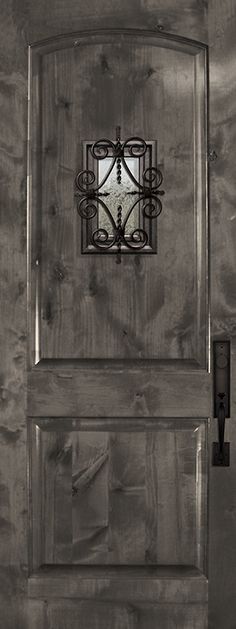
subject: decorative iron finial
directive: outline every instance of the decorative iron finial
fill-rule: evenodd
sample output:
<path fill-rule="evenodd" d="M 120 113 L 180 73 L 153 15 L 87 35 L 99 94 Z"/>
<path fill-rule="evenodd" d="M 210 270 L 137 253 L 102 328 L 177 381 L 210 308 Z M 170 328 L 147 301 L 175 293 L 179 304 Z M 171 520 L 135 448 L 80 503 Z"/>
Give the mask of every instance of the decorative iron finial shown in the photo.
<path fill-rule="evenodd" d="M 121 136 L 121 128 L 122 127 L 118 126 L 116 128 L 116 141 L 119 142 L 120 142 Z"/>

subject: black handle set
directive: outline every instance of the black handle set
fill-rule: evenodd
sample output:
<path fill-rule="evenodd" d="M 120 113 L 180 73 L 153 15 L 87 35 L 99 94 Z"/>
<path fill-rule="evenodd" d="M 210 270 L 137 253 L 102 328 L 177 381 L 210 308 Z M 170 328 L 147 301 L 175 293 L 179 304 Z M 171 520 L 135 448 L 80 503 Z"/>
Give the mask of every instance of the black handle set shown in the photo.
<path fill-rule="evenodd" d="M 230 443 L 224 441 L 225 427 L 225 419 L 230 417 L 230 341 L 213 341 L 213 359 L 214 381 L 214 417 L 218 419 L 218 442 L 213 442 L 212 459 L 212 464 L 215 466 L 229 466 L 230 462 Z"/>

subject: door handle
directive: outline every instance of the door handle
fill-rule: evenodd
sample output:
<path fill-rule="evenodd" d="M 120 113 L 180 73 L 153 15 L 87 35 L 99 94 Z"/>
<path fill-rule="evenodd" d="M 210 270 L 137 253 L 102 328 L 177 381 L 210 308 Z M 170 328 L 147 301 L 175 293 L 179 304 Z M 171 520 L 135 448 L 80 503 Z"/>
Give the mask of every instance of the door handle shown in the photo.
<path fill-rule="evenodd" d="M 218 425 L 218 442 L 213 442 L 212 459 L 212 464 L 215 466 L 229 466 L 230 462 L 230 443 L 224 441 L 225 429 L 225 421 L 226 417 L 230 417 L 230 341 L 215 341 L 213 344 L 213 364 L 214 386 L 214 415 L 217 419 Z"/>
<path fill-rule="evenodd" d="M 223 399 L 225 396 L 224 392 L 223 394 L 218 394 L 221 399 L 218 409 L 218 429 L 219 449 L 219 459 L 223 461 L 224 455 L 224 443 L 225 423 L 225 405 L 223 401 Z"/>

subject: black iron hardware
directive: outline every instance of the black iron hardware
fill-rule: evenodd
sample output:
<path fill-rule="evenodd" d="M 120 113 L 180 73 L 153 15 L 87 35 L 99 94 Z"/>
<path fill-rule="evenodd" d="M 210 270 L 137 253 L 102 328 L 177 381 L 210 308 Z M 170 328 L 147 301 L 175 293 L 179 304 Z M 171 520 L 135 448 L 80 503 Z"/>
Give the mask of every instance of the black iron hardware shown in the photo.
<path fill-rule="evenodd" d="M 225 427 L 225 419 L 230 417 L 230 341 L 215 341 L 213 344 L 213 358 L 214 380 L 214 416 L 218 421 L 218 442 L 213 442 L 212 463 L 215 466 L 229 466 L 230 462 L 230 443 L 224 441 Z"/>
<path fill-rule="evenodd" d="M 218 443 L 214 441 L 213 448 L 213 465 L 229 466 L 229 443 L 224 443 L 225 423 L 225 405 L 223 400 L 225 396 L 224 392 L 218 394 L 220 401 L 218 411 Z"/>
<path fill-rule="evenodd" d="M 97 180 L 94 170 L 87 169 L 80 171 L 77 175 L 75 180 L 77 203 L 77 210 L 82 219 L 89 223 L 98 216 L 99 208 L 103 210 L 109 221 L 110 227 L 109 232 L 97 222 L 96 229 L 91 231 L 89 247 L 101 252 L 117 253 L 117 262 L 121 262 L 120 255 L 124 252 L 136 252 L 149 247 L 149 235 L 145 228 L 145 219 L 151 221 L 159 216 L 162 210 L 160 196 L 164 195 L 164 191 L 160 189 L 163 179 L 161 171 L 152 165 L 143 171 L 139 181 L 134 175 L 127 164 L 127 156 L 140 160 L 147 152 L 147 143 L 140 137 L 131 137 L 122 142 L 120 138 L 120 127 L 116 127 L 116 142 L 103 138 L 95 142 L 90 149 L 91 155 L 94 160 L 100 161 L 105 159 L 109 156 L 111 163 L 101 182 Z M 126 213 L 125 217 L 121 216 L 123 209 L 121 203 L 116 207 L 117 215 L 116 220 L 104 198 L 109 197 L 110 192 L 102 190 L 116 164 L 116 181 L 120 186 L 122 177 L 122 166 L 133 185 L 133 189 L 125 194 L 137 197 Z M 129 231 L 128 224 L 131 215 L 135 208 L 139 209 L 143 218 L 143 223 L 141 228 L 138 215 L 136 228 Z"/>

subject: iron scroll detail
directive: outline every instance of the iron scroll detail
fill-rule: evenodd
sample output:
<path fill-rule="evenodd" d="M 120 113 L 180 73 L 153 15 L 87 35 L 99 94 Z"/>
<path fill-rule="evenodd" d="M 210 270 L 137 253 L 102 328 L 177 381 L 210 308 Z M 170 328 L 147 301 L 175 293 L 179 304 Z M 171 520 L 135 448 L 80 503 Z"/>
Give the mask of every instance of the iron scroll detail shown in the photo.
<path fill-rule="evenodd" d="M 98 162 L 110 156 L 110 164 L 101 181 L 96 180 L 95 172 L 90 169 L 84 169 L 77 174 L 75 180 L 75 195 L 77 199 L 77 211 L 82 219 L 94 226 L 93 218 L 97 217 L 96 229 L 91 229 L 90 244 L 97 252 L 108 252 L 117 254 L 117 261 L 121 262 L 121 254 L 124 250 L 128 252 L 137 252 L 147 247 L 149 243 L 149 235 L 144 223 L 155 220 L 161 214 L 162 208 L 161 197 L 165 194 L 161 187 L 163 180 L 163 176 L 160 170 L 152 165 L 145 169 L 140 175 L 139 181 L 130 169 L 126 157 L 131 157 L 139 160 L 144 157 L 148 149 L 146 141 L 138 136 L 132 136 L 121 143 L 120 136 L 120 127 L 116 128 L 116 142 L 103 138 L 93 143 L 90 149 L 92 159 Z M 132 190 L 125 193 L 134 199 L 124 217 L 122 205 L 118 204 L 116 211 L 116 215 L 109 210 L 107 199 L 111 192 L 101 190 L 116 166 L 116 181 L 120 186 L 122 175 L 122 166 L 133 186 Z M 137 227 L 130 231 L 127 227 L 128 222 L 134 210 L 138 208 L 138 217 L 142 215 L 142 225 L 137 218 Z M 99 208 L 103 210 L 109 222 L 109 231 L 103 227 L 99 226 L 98 218 Z"/>

